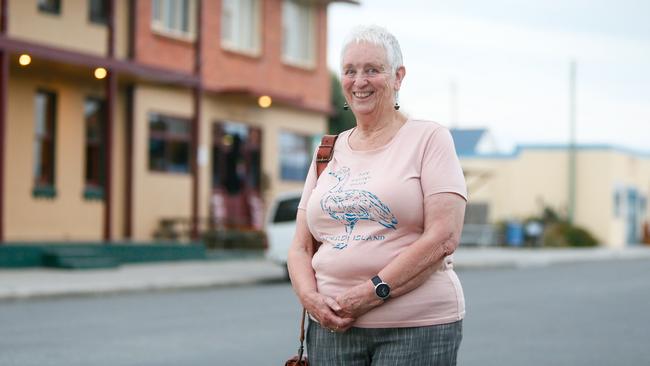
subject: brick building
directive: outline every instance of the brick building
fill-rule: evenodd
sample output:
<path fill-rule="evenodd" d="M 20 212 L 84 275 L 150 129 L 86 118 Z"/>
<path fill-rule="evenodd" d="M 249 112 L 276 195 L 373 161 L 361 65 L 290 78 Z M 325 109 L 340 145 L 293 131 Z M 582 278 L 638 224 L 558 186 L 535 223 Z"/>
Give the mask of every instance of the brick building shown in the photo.
<path fill-rule="evenodd" d="M 163 218 L 186 218 L 195 235 L 204 219 L 234 227 L 260 227 L 263 202 L 281 191 L 300 189 L 316 137 L 325 132 L 330 105 L 329 74 L 326 64 L 327 6 L 333 1 L 319 0 L 0 0 L 0 242 L 150 240 Z"/>

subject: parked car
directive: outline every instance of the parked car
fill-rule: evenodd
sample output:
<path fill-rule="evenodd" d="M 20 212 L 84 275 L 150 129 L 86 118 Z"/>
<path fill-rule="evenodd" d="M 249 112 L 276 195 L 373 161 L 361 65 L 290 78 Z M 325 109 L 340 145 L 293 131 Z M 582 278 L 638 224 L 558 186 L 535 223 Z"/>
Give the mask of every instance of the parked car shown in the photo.
<path fill-rule="evenodd" d="M 279 194 L 270 205 L 267 217 L 266 230 L 268 245 L 266 252 L 266 257 L 284 267 L 286 279 L 289 279 L 287 267 L 287 261 L 288 251 L 295 232 L 297 210 L 301 195 L 301 192 L 288 192 Z"/>

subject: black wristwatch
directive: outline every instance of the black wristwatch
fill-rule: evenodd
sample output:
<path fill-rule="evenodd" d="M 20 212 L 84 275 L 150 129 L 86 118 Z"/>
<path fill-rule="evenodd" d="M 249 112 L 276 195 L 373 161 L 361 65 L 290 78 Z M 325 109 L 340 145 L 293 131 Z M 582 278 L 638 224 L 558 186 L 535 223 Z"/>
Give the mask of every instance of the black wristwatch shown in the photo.
<path fill-rule="evenodd" d="M 387 283 L 383 282 L 379 276 L 374 276 L 371 280 L 375 288 L 375 292 L 378 297 L 383 300 L 387 300 L 389 298 L 390 294 L 390 287 Z"/>

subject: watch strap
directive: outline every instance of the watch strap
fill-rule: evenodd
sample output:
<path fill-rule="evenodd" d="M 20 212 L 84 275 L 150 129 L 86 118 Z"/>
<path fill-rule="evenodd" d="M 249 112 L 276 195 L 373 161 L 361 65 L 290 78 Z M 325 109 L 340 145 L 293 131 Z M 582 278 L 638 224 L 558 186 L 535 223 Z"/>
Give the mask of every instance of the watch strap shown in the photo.
<path fill-rule="evenodd" d="M 379 276 L 377 275 L 375 276 L 371 279 L 371 280 L 373 284 L 375 287 L 381 283 L 383 282 Z"/>

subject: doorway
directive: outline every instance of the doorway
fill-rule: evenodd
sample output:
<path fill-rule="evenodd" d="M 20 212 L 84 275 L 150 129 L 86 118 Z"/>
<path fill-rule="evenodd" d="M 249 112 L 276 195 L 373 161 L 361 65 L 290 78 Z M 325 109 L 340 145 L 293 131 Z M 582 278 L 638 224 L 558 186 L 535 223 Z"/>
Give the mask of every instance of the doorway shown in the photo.
<path fill-rule="evenodd" d="M 262 132 L 260 128 L 250 126 L 244 123 L 231 121 L 221 121 L 213 124 L 211 153 L 212 157 L 211 176 L 212 187 L 211 208 L 211 218 L 218 227 L 238 229 L 262 229 L 263 223 L 264 206 L 261 196 L 261 143 Z"/>

